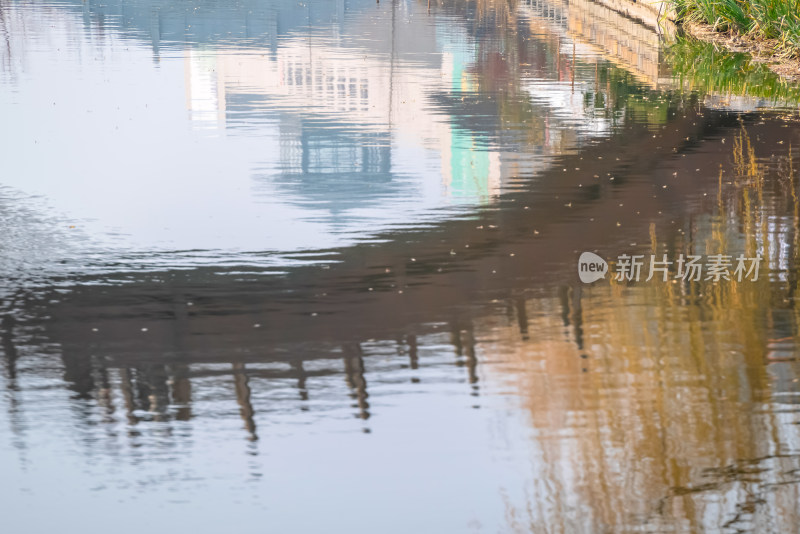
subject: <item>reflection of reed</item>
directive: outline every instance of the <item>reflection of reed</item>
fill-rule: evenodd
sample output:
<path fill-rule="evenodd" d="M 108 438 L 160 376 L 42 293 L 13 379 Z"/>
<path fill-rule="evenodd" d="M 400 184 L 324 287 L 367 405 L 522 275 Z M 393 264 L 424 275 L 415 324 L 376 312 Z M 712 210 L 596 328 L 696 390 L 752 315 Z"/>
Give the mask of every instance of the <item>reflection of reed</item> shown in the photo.
<path fill-rule="evenodd" d="M 795 201 L 779 209 L 781 198 L 766 188 L 782 182 L 793 192 L 796 180 L 790 159 L 776 176 L 757 155 L 744 127 L 733 142 L 734 177 L 720 180 L 718 202 L 708 224 L 697 223 L 662 248 L 681 253 L 763 255 L 773 272 L 762 272 L 757 281 L 654 282 L 629 288 L 616 285 L 594 287 L 573 299 L 564 291 L 557 300 L 531 300 L 526 305 L 536 339 L 523 346 L 507 343 L 497 349 L 512 354 L 511 376 L 525 398 L 537 436 L 538 460 L 533 467 L 544 480 L 533 488 L 527 504 L 508 503 L 510 523 L 519 532 L 591 532 L 637 528 L 652 530 L 675 524 L 688 531 L 703 531 L 723 525 L 733 528 L 748 525 L 758 531 L 789 531 L 800 522 L 796 501 L 800 495 L 797 446 L 800 442 L 797 426 L 780 423 L 780 391 L 775 390 L 769 363 L 775 339 L 789 344 L 789 364 L 780 371 L 796 378 L 800 372 L 794 342 L 800 329 L 796 304 L 783 301 L 788 286 L 776 282 L 777 257 L 769 249 L 790 247 L 797 256 L 797 209 Z M 769 222 L 789 216 L 790 237 L 775 234 Z M 567 503 L 578 494 L 580 515 L 540 503 Z M 586 347 L 582 351 L 576 319 L 582 320 Z"/>

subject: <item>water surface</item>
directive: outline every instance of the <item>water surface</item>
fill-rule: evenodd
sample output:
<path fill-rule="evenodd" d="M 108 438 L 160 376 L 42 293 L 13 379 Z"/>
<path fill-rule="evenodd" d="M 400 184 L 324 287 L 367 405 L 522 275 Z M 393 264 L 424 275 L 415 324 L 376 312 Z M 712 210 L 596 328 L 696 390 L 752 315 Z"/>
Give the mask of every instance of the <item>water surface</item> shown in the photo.
<path fill-rule="evenodd" d="M 13 533 L 167 530 L 264 532 L 791 532 L 800 524 L 800 364 L 798 360 L 797 255 L 800 251 L 798 90 L 746 58 L 682 40 L 676 42 L 588 0 L 566 2 L 418 1 L 16 1 L 0 4 L 0 352 L 0 514 Z M 686 280 L 579 283 L 576 266 L 581 251 L 596 251 L 610 260 L 622 254 L 762 256 L 759 280 Z"/>

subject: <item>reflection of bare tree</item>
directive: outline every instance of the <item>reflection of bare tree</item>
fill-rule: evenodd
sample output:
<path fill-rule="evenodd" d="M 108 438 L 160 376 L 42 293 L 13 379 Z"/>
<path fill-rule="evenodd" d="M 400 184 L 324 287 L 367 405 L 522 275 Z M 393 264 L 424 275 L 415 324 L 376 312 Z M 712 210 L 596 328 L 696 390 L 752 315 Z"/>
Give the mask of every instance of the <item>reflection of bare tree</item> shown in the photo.
<path fill-rule="evenodd" d="M 103 409 L 103 422 L 112 424 L 116 422 L 113 415 L 116 410 L 113 398 L 113 390 L 111 381 L 109 375 L 109 370 L 104 366 L 97 366 L 96 374 L 97 376 L 97 405 Z"/>
<path fill-rule="evenodd" d="M 411 334 L 407 336 L 406 340 L 407 340 L 409 360 L 410 368 L 414 370 L 419 369 L 418 343 L 416 335 Z"/>
<path fill-rule="evenodd" d="M 133 390 L 132 370 L 127 368 L 122 368 L 119 370 L 120 382 L 120 387 L 123 397 L 128 423 L 130 426 L 135 425 L 139 422 L 139 418 L 135 414 L 136 408 Z"/>
<path fill-rule="evenodd" d="M 309 401 L 309 395 L 307 385 L 307 375 L 302 360 L 298 359 L 292 361 L 290 364 L 293 371 L 297 376 L 297 387 L 301 401 Z M 301 409 L 307 410 L 307 406 Z"/>
<path fill-rule="evenodd" d="M 189 378 L 189 369 L 187 365 L 183 364 L 173 364 L 171 370 L 172 401 L 177 407 L 175 414 L 175 419 L 181 421 L 186 421 L 190 420 L 192 416 L 191 405 L 191 382 Z"/>
<path fill-rule="evenodd" d="M 462 323 L 459 321 L 454 321 L 451 326 L 450 334 L 451 338 L 451 342 L 454 346 L 457 358 L 457 365 L 467 367 L 468 381 L 473 386 L 473 394 L 477 394 L 478 388 L 477 384 L 479 380 L 477 373 L 476 341 L 474 337 L 473 327 L 471 323 Z"/>
<path fill-rule="evenodd" d="M 8 377 L 10 381 L 14 381 L 17 376 L 16 363 L 19 357 L 19 354 L 14 339 L 14 329 L 16 325 L 16 318 L 10 313 L 3 316 L 0 322 L 0 345 L 4 353 L 7 372 Z"/>
<path fill-rule="evenodd" d="M 11 425 L 11 430 L 14 437 L 14 445 L 21 450 L 25 448 L 24 433 L 24 427 L 21 423 L 21 410 L 20 389 L 18 383 L 18 372 L 17 365 L 20 355 L 15 338 L 15 329 L 17 325 L 17 321 L 13 314 L 14 300 L 12 300 L 9 310 L 0 321 L 0 345 L 5 360 L 6 380 L 6 394 Z"/>
<path fill-rule="evenodd" d="M 351 397 L 356 400 L 359 412 L 358 417 L 365 420 L 370 418 L 367 388 L 363 357 L 363 352 L 360 344 L 346 344 L 342 349 L 344 358 L 345 372 L 345 376 L 348 386 L 352 389 Z"/>
<path fill-rule="evenodd" d="M 0 63 L 2 70 L 11 75 L 12 73 L 12 53 L 10 33 L 8 25 L 8 13 L 4 4 L 0 4 L 0 34 L 2 34 L 3 43 L 0 47 L 1 52 L 0 55 Z"/>
<path fill-rule="evenodd" d="M 514 300 L 514 307 L 516 318 L 519 328 L 519 330 L 523 340 L 528 340 L 528 322 L 529 324 L 524 298 L 519 297 Z"/>
<path fill-rule="evenodd" d="M 158 363 L 151 363 L 139 366 L 136 370 L 136 379 L 139 407 L 143 410 L 150 413 L 156 421 L 165 420 L 170 418 L 168 411 L 169 400 L 168 379 L 167 370 L 165 365 Z"/>
<path fill-rule="evenodd" d="M 254 410 L 251 401 L 251 391 L 247 374 L 244 364 L 236 361 L 233 365 L 235 389 L 237 401 L 240 407 L 240 414 L 245 424 L 245 427 L 249 434 L 251 440 L 257 440 L 256 426 L 254 418 Z"/>
<path fill-rule="evenodd" d="M 70 352 L 62 352 L 62 359 L 64 372 L 63 377 L 65 382 L 72 391 L 76 394 L 76 398 L 87 400 L 92 398 L 95 387 L 93 372 L 92 360 Z"/>

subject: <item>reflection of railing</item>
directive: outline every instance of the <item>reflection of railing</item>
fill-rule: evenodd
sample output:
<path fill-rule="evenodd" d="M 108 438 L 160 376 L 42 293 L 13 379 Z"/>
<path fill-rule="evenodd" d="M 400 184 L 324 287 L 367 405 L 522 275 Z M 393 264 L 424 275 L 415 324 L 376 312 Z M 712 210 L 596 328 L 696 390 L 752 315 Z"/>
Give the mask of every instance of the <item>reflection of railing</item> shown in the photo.
<path fill-rule="evenodd" d="M 533 14 L 538 18 L 556 25 L 562 26 L 566 26 L 568 19 L 569 11 L 569 7 L 566 0 L 523 0 L 520 4 L 525 6 Z"/>
<path fill-rule="evenodd" d="M 579 50 L 579 54 L 585 54 L 586 50 L 599 51 L 601 56 L 622 68 L 635 74 L 638 78 L 654 88 L 669 85 L 669 79 L 662 58 L 661 48 L 663 44 L 664 33 L 653 27 L 628 17 L 603 3 L 592 0 L 526 0 L 521 6 L 521 12 L 526 14 L 533 24 L 534 32 L 542 31 L 543 24 L 553 34 L 562 34 L 572 40 Z"/>
<path fill-rule="evenodd" d="M 670 7 L 670 0 L 645 0 L 641 1 L 631 0 L 590 0 L 600 4 L 622 15 L 636 20 L 644 24 L 654 30 L 660 32 L 674 33 L 675 29 L 674 23 L 675 19 L 674 9 Z"/>
<path fill-rule="evenodd" d="M 663 36 L 651 27 L 645 26 L 594 0 L 570 0 L 568 28 L 570 36 L 598 46 L 604 57 L 636 75 L 653 88 L 671 85 L 662 57 Z"/>

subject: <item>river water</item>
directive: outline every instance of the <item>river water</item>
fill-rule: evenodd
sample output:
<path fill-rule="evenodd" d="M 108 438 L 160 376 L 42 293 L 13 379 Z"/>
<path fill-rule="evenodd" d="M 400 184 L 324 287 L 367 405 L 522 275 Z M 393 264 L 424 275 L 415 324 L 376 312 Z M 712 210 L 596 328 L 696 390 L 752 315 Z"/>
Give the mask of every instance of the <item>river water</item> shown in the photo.
<path fill-rule="evenodd" d="M 798 305 L 800 88 L 774 78 L 763 64 L 655 31 L 589 0 L 306 0 L 9 0 L 0 4 L 0 522 L 7 533 L 220 532 L 797 532 L 800 519 L 800 309 Z M 678 258 L 730 257 L 728 276 L 683 277 Z M 664 276 L 623 277 L 623 255 L 670 261 Z M 580 282 L 577 258 L 586 250 L 612 262 L 603 280 Z M 758 272 L 735 273 L 738 258 L 760 258 Z"/>

